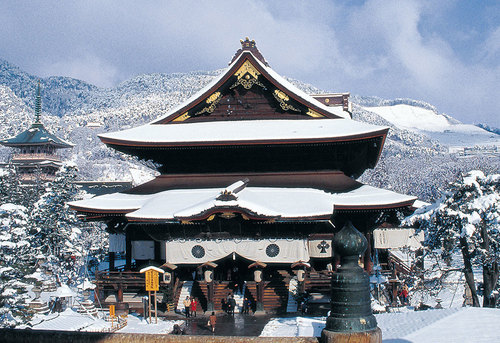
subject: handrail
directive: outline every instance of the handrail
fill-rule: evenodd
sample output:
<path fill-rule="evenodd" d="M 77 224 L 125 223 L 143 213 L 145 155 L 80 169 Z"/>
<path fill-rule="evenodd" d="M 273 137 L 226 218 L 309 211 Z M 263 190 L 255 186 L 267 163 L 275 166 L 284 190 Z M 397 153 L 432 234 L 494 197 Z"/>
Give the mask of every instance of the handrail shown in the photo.
<path fill-rule="evenodd" d="M 61 159 L 58 155 L 46 153 L 20 153 L 18 154 L 13 154 L 12 158 L 13 160 L 18 159 L 41 159 L 41 158 L 54 160 L 57 161 L 61 161 Z"/>

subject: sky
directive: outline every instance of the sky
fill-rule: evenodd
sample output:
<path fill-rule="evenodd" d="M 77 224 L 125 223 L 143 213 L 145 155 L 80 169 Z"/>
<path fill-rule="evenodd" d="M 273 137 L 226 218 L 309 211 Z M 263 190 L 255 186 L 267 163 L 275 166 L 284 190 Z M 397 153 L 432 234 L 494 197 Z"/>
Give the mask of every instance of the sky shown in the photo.
<path fill-rule="evenodd" d="M 223 69 L 240 46 L 239 40 L 247 36 L 255 40 L 259 49 L 274 70 L 282 75 L 294 78 L 328 91 L 386 98 L 408 98 L 425 101 L 435 106 L 439 112 L 448 114 L 466 123 L 486 123 L 500 128 L 500 0 L 399 0 L 275 1 L 269 0 L 239 1 L 235 0 L 191 1 L 131 1 L 127 0 L 45 1 L 1 0 L 0 5 L 0 57 L 28 72 L 43 77 L 57 75 L 74 77 L 104 87 L 111 87 L 140 74 Z"/>

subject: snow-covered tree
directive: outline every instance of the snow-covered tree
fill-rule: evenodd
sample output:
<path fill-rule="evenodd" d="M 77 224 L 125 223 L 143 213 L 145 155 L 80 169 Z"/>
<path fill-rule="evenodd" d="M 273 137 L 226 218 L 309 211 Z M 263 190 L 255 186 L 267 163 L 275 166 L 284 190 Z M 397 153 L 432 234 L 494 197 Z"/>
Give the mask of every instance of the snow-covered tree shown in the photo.
<path fill-rule="evenodd" d="M 457 254 L 461 255 L 463 262 L 463 270 L 466 281 L 471 290 L 474 306 L 479 306 L 479 302 L 473 268 L 477 266 L 482 268 L 484 293 L 483 306 L 488 307 L 495 307 L 498 286 L 500 254 L 500 174 L 485 176 L 483 172 L 476 170 L 468 173 L 450 186 L 449 190 L 441 200 L 430 206 L 421 209 L 405 221 L 406 224 L 415 225 L 426 232 L 426 237 L 424 245 L 429 252 L 440 252 L 443 259 L 449 263 Z"/>
<path fill-rule="evenodd" d="M 78 199 L 81 195 L 78 187 L 74 184 L 77 174 L 77 169 L 75 165 L 67 164 L 58 172 L 55 180 L 47 184 L 45 192 L 35 204 L 32 217 L 32 223 L 36 232 L 36 247 L 46 258 L 46 267 L 50 270 L 59 278 L 61 282 L 70 283 L 75 281 L 81 273 L 85 263 L 86 257 L 90 252 L 99 253 L 103 243 L 102 231 L 94 224 L 82 222 L 76 217 L 76 213 L 68 208 L 67 202 Z"/>
<path fill-rule="evenodd" d="M 85 262 L 92 258 L 102 259 L 105 251 L 106 233 L 97 224 L 85 223 L 77 219 L 76 214 L 68 208 L 67 202 L 79 199 L 83 195 L 74 183 L 77 171 L 75 165 L 66 165 L 61 170 L 54 181 L 45 184 L 43 189 L 37 190 L 36 186 L 21 186 L 13 170 L 0 170 L 0 327 L 11 327 L 27 321 L 31 315 L 27 305 L 30 300 L 29 291 L 32 286 L 39 284 L 45 274 L 37 270 L 40 266 L 43 271 L 48 271 L 61 283 L 81 283 L 86 276 Z"/>
<path fill-rule="evenodd" d="M 1 322 L 0 326 L 13 326 L 27 318 L 28 313 L 25 309 L 25 302 L 28 298 L 28 290 L 30 283 L 26 280 L 25 276 L 32 274 L 35 270 L 36 260 L 31 250 L 31 245 L 29 235 L 26 229 L 29 219 L 26 207 L 9 203 L 0 204 L 0 248 L 2 253 L 0 255 L 0 318 Z"/>

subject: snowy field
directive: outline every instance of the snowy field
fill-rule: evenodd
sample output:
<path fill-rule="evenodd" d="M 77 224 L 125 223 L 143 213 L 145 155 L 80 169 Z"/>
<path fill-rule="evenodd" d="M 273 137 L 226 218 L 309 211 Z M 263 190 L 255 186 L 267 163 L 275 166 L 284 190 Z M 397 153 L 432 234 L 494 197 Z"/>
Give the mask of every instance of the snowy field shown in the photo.
<path fill-rule="evenodd" d="M 500 322 L 500 309 L 464 307 L 438 310 L 416 311 L 404 311 L 397 313 L 387 313 L 375 315 L 379 326 L 382 331 L 383 342 L 390 343 L 423 343 L 431 342 L 435 343 L 472 342 L 500 342 L 500 335 L 497 330 Z M 261 335 L 266 337 L 309 336 L 319 337 L 325 325 L 325 317 L 294 317 L 290 318 L 276 318 L 271 320 L 262 331 Z"/>

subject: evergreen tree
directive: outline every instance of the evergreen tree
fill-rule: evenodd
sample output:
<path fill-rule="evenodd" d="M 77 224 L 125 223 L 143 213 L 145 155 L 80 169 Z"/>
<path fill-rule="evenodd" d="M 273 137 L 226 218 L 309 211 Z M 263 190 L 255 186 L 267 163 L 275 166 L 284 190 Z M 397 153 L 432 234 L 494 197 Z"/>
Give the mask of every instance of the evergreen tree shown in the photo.
<path fill-rule="evenodd" d="M 463 270 L 466 281 L 472 293 L 473 306 L 479 306 L 479 301 L 473 267 L 477 266 L 483 269 L 483 307 L 494 307 L 497 301 L 500 254 L 500 174 L 486 176 L 480 171 L 471 171 L 450 186 L 449 190 L 441 200 L 429 207 L 423 208 L 406 220 L 406 224 L 415 224 L 426 233 L 425 247 L 429 252 L 440 251 L 442 257 L 449 265 L 457 253 L 461 254 L 463 262 Z"/>
<path fill-rule="evenodd" d="M 10 327 L 27 320 L 30 316 L 25 303 L 28 298 L 28 290 L 35 280 L 31 277 L 35 271 L 36 265 L 36 254 L 33 254 L 31 238 L 28 228 L 30 220 L 28 208 L 18 203 L 27 203 L 25 196 L 29 193 L 26 188 L 21 187 L 15 173 L 10 166 L 0 174 L 0 300 L 0 327 Z"/>
<path fill-rule="evenodd" d="M 26 304 L 31 300 L 28 291 L 34 285 L 39 285 L 43 277 L 36 269 L 40 267 L 52 273 L 58 283 L 81 283 L 86 276 L 84 267 L 87 259 L 97 257 L 99 261 L 104 257 L 106 238 L 106 233 L 98 225 L 78 220 L 75 212 L 68 208 L 67 203 L 84 196 L 74 183 L 77 170 L 74 165 L 64 165 L 54 181 L 45 184 L 43 189 L 32 186 L 27 187 L 20 184 L 13 169 L 0 172 L 0 246 L 1 250 L 0 259 L 0 327 L 12 327 L 28 321 L 31 315 Z"/>
<path fill-rule="evenodd" d="M 81 222 L 77 217 L 75 212 L 70 210 L 67 203 L 71 201 L 79 199 L 82 195 L 74 182 L 77 174 L 77 166 L 68 164 L 62 167 L 53 182 L 48 183 L 44 193 L 34 207 L 32 222 L 36 231 L 36 240 L 37 248 L 46 258 L 46 266 L 58 277 L 60 282 L 69 283 L 76 282 L 77 278 L 82 274 L 87 254 L 102 254 L 104 241 L 103 233 L 96 224 Z"/>

